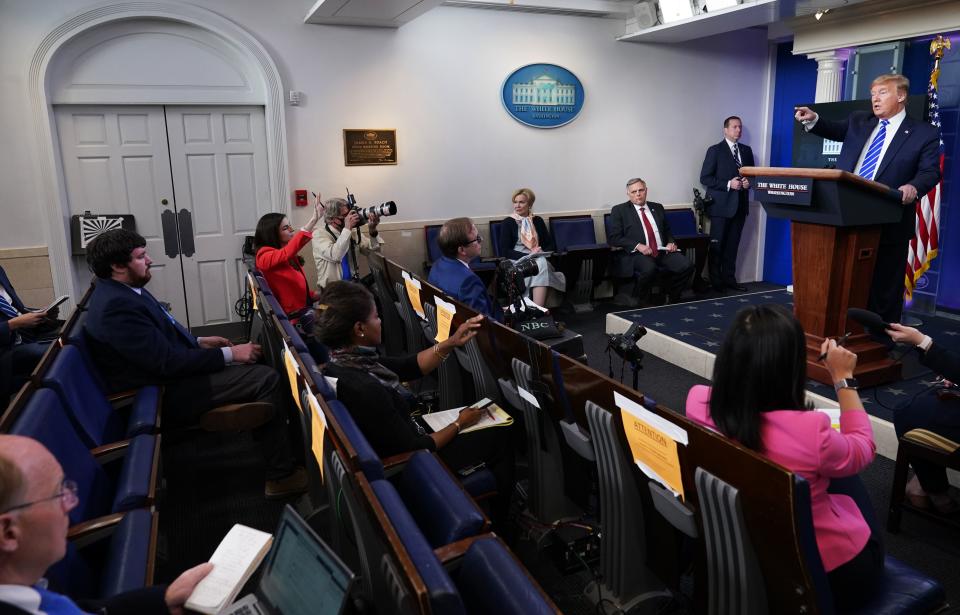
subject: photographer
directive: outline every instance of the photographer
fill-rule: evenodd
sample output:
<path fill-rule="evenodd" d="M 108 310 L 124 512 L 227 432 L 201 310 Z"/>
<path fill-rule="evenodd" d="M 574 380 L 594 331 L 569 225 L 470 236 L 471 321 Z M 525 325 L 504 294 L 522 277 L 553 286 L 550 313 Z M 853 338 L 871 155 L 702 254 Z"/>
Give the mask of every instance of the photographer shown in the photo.
<path fill-rule="evenodd" d="M 317 271 L 317 288 L 322 289 L 330 282 L 343 279 L 349 280 L 354 272 L 350 256 L 351 245 L 356 246 L 352 231 L 363 223 L 360 215 L 355 209 L 351 209 L 348 202 L 342 198 L 331 198 L 324 202 L 324 231 L 317 234 L 313 241 L 313 253 Z M 379 251 L 384 242 L 379 236 L 378 227 L 380 217 L 372 211 L 367 214 L 369 222 L 367 234 L 362 235 L 361 246 L 372 250 Z"/>
<path fill-rule="evenodd" d="M 740 166 L 754 166 L 754 159 L 751 147 L 739 143 L 742 132 L 742 123 L 739 117 L 731 116 L 725 119 L 723 127 L 724 139 L 707 150 L 700 174 L 700 182 L 706 187 L 708 198 L 714 199 L 709 211 L 710 221 L 709 273 L 711 283 L 716 291 L 734 290 L 743 291 L 748 290 L 735 279 L 736 263 L 740 239 L 748 212 L 749 180 L 740 176 Z"/>

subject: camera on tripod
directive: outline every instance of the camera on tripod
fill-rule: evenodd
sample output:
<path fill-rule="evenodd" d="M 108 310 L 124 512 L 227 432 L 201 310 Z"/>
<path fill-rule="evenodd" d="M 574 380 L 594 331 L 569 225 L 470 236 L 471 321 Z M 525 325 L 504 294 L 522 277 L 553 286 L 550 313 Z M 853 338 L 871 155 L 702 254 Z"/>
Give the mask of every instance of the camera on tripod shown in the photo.
<path fill-rule="evenodd" d="M 697 188 L 693 188 L 694 199 L 693 204 L 695 211 L 699 212 L 703 212 L 714 203 L 713 197 L 709 196 L 704 197 Z"/>
<path fill-rule="evenodd" d="M 508 259 L 503 259 L 498 263 L 497 282 L 498 288 L 501 294 L 507 297 L 507 304 L 519 307 L 526 290 L 524 279 L 537 274 L 539 270 L 539 265 L 535 259 L 522 259 L 515 261 Z"/>
<path fill-rule="evenodd" d="M 359 227 L 367 223 L 371 214 L 381 217 L 387 217 L 397 214 L 397 207 L 394 201 L 388 201 L 381 204 L 363 208 L 357 206 L 355 196 L 349 192 L 349 188 L 347 188 L 347 202 L 350 209 L 358 214 L 359 218 Z"/>
<path fill-rule="evenodd" d="M 639 364 L 643 357 L 643 353 L 636 345 L 640 338 L 644 336 L 648 331 L 639 322 L 634 322 L 625 333 L 619 334 L 608 334 L 608 350 L 612 350 L 623 360 L 632 363 Z"/>

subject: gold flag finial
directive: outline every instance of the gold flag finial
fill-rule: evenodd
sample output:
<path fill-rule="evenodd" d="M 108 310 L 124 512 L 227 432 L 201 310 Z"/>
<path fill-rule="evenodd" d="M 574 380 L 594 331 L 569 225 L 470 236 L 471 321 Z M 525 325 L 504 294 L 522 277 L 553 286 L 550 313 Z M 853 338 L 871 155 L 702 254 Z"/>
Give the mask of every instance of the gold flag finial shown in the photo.
<path fill-rule="evenodd" d="M 930 83 L 937 88 L 940 71 L 940 62 L 946 50 L 951 49 L 951 42 L 949 38 L 945 38 L 941 35 L 937 35 L 930 43 L 930 53 L 934 58 L 934 67 L 931 73 Z"/>

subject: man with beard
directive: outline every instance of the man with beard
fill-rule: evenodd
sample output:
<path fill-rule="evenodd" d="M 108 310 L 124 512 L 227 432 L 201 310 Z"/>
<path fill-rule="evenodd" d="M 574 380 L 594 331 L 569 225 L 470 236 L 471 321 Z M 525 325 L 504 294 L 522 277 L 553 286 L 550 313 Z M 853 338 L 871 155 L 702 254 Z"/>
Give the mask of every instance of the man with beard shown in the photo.
<path fill-rule="evenodd" d="M 195 337 L 169 313 L 145 287 L 150 280 L 151 259 L 147 253 L 145 239 L 133 231 L 117 229 L 99 235 L 87 248 L 87 263 L 99 279 L 88 303 L 88 315 L 84 330 L 92 356 L 111 392 L 124 391 L 146 385 L 163 385 L 163 425 L 174 428 L 201 424 L 209 430 L 253 430 L 262 447 L 267 463 L 266 498 L 280 498 L 306 489 L 306 477 L 302 467 L 295 467 L 287 435 L 285 413 L 274 410 L 284 407 L 277 400 L 279 377 L 274 369 L 256 363 L 261 354 L 260 346 L 253 343 L 234 345 L 223 337 Z"/>

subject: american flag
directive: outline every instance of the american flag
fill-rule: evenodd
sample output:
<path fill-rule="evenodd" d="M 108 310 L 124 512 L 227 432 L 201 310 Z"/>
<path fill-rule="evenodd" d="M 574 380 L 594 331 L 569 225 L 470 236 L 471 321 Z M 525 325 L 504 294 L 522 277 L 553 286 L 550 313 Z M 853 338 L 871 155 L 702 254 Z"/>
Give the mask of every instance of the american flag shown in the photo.
<path fill-rule="evenodd" d="M 928 114 L 930 123 L 937 128 L 940 139 L 939 163 L 941 180 L 916 203 L 916 228 L 914 238 L 910 240 L 905 276 L 905 293 L 908 300 L 912 298 L 912 294 L 918 280 L 929 268 L 931 263 L 938 253 L 940 214 L 942 190 L 942 177 L 944 165 L 944 153 L 939 106 L 937 84 L 940 68 L 935 64 L 927 89 Z"/>

